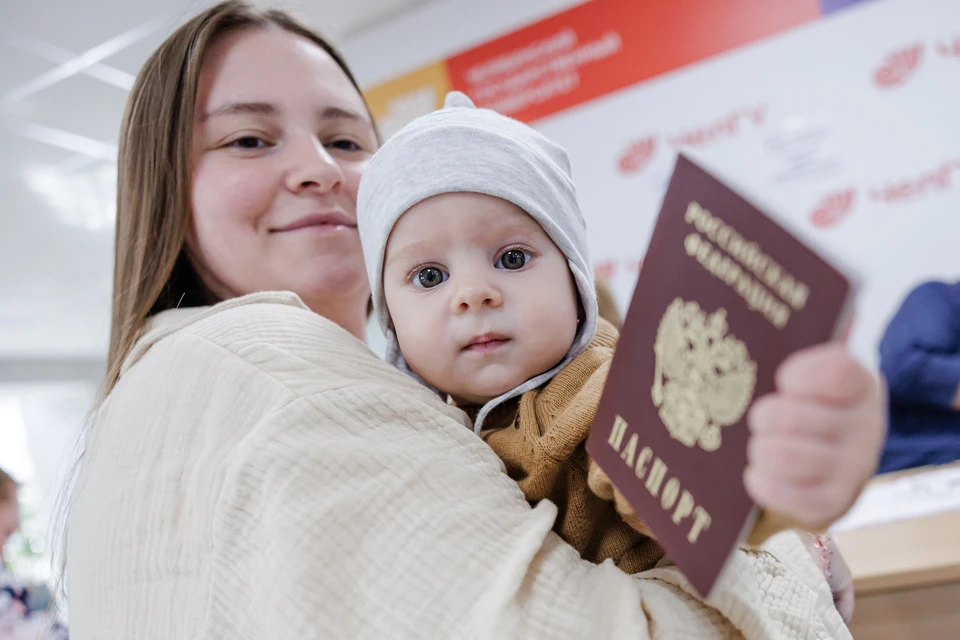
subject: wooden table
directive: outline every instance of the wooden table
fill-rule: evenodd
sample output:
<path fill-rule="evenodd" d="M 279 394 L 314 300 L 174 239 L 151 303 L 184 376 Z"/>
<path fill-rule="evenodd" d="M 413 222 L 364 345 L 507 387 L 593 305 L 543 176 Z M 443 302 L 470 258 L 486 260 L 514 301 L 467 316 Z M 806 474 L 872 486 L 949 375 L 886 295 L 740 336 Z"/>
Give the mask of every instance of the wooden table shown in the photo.
<path fill-rule="evenodd" d="M 882 524 L 837 534 L 835 538 L 853 574 L 856 596 L 855 612 L 851 630 L 856 640 L 960 640 L 960 509 L 914 519 Z M 887 482 L 888 476 L 877 477 L 873 482 Z"/>

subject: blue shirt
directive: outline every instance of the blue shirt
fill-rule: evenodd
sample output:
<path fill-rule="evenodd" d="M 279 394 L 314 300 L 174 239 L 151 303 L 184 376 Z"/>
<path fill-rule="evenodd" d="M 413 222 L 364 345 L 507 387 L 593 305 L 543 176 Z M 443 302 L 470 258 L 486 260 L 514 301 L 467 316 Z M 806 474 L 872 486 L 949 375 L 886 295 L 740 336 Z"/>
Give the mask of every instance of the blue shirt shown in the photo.
<path fill-rule="evenodd" d="M 911 291 L 891 321 L 880 344 L 880 368 L 889 385 L 890 397 L 890 428 L 880 464 L 880 473 L 932 464 L 940 464 L 960 460 L 960 413 L 952 407 L 960 382 L 960 283 L 927 282 Z"/>

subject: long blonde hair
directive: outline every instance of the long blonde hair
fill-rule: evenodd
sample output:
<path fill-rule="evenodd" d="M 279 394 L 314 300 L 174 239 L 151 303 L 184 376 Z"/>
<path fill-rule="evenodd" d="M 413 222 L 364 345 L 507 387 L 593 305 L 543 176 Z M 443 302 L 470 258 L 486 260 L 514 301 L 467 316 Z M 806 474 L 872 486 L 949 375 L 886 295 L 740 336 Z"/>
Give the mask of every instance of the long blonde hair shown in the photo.
<path fill-rule="evenodd" d="M 120 368 L 151 315 L 175 307 L 203 306 L 219 301 L 202 282 L 187 255 L 185 243 L 190 222 L 190 152 L 197 86 L 204 58 L 212 43 L 225 34 L 242 29 L 275 26 L 311 40 L 330 55 L 360 94 L 360 88 L 339 52 L 321 36 L 283 11 L 258 9 L 244 2 L 232 0 L 215 5 L 185 23 L 153 53 L 140 71 L 130 95 L 121 127 L 118 162 L 118 182 L 113 305 L 106 379 L 101 390 L 101 399 L 107 395 L 118 379 Z"/>

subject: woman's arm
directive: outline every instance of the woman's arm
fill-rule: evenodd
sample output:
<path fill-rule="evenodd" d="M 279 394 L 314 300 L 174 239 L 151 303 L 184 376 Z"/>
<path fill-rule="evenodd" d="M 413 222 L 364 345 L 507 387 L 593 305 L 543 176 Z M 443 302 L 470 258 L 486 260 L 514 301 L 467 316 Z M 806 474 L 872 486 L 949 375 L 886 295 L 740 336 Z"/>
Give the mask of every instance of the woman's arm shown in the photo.
<path fill-rule="evenodd" d="M 598 567 L 581 561 L 573 550 L 550 533 L 556 509 L 549 502 L 532 511 L 514 482 L 502 472 L 499 460 L 465 425 L 451 418 L 454 414 L 386 386 L 358 385 L 300 399 L 268 419 L 250 436 L 229 471 L 223 499 L 217 507 L 217 570 L 244 576 L 245 598 L 220 610 L 214 625 L 236 625 L 236 637 L 245 637 L 245 611 L 255 611 L 261 631 L 280 637 L 333 637 L 650 638 L 635 581 L 612 566 Z"/>
<path fill-rule="evenodd" d="M 341 329 L 306 311 L 256 300 L 227 302 L 169 336 L 143 339 L 157 342 L 123 377 L 100 412 L 91 455 L 81 479 L 70 527 L 71 621 L 77 634 L 130 635 L 238 640 L 268 637 L 475 638 L 767 638 L 846 637 L 822 578 L 796 537 L 778 536 L 762 549 L 734 552 L 707 606 L 674 568 L 659 568 L 632 578 L 611 564 L 591 565 L 551 532 L 556 510 L 548 501 L 532 510 L 493 452 L 465 426 L 463 414 L 381 361 Z"/>
<path fill-rule="evenodd" d="M 228 473 L 215 518 L 215 576 L 231 577 L 243 587 L 243 596 L 215 603 L 213 622 L 228 637 L 255 637 L 260 631 L 282 637 L 661 638 L 682 631 L 690 637 L 736 637 L 738 628 L 750 637 L 793 637 L 792 633 L 774 633 L 777 611 L 802 611 L 808 617 L 797 625 L 806 634 L 810 619 L 823 626 L 831 612 L 815 609 L 824 596 L 807 587 L 764 591 L 771 583 L 762 577 L 781 562 L 765 550 L 752 555 L 741 552 L 714 595 L 719 612 L 699 601 L 674 569 L 659 569 L 648 579 L 628 577 L 609 563 L 598 566 L 584 562 L 550 530 L 557 510 L 547 501 L 532 510 L 490 449 L 444 407 L 388 386 L 358 385 L 299 399 L 274 415 L 246 439 Z M 789 560 L 816 571 L 798 542 L 800 553 Z M 782 569 L 779 584 L 797 586 L 792 571 Z"/>
<path fill-rule="evenodd" d="M 956 310 L 960 304 L 960 287 L 937 283 L 926 283 L 913 290 L 907 297 L 890 323 L 880 345 L 881 369 L 888 382 L 891 400 L 900 402 L 931 405 L 943 408 L 960 409 L 960 319 Z"/>

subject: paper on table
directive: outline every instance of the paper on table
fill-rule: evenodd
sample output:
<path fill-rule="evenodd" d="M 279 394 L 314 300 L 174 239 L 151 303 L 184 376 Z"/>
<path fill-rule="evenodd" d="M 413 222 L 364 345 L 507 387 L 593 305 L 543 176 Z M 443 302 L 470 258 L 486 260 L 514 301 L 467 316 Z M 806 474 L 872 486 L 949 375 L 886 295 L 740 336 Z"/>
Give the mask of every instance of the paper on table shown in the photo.
<path fill-rule="evenodd" d="M 947 468 L 933 470 L 905 476 L 901 478 L 868 486 L 849 512 L 831 527 L 832 532 L 846 531 L 884 523 L 921 517 L 960 508 L 960 467 L 952 466 Z"/>

